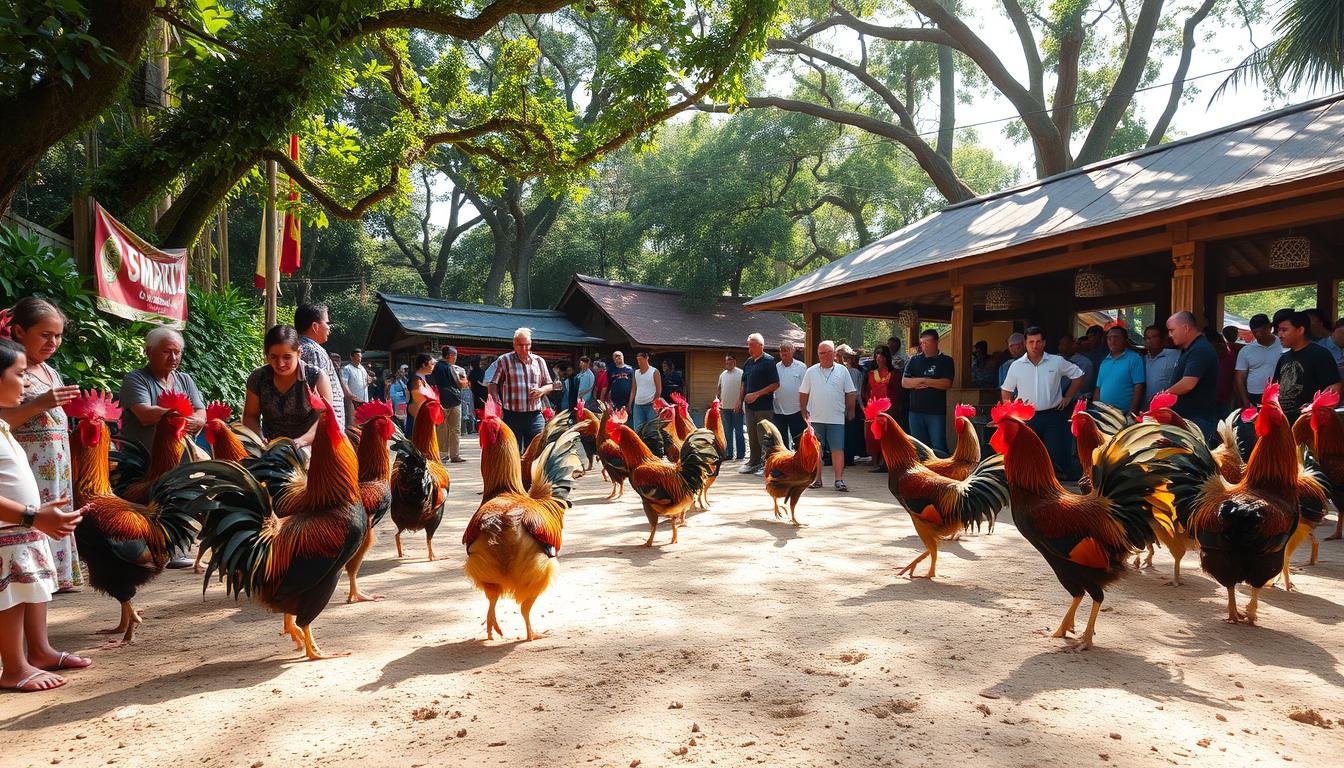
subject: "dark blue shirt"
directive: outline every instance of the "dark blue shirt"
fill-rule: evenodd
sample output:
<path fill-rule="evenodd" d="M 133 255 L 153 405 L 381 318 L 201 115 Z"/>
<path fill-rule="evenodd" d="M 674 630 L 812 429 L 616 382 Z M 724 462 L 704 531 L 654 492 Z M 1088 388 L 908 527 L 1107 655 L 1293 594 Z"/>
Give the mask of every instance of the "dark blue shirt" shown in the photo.
<path fill-rule="evenodd" d="M 748 358 L 742 367 L 744 396 L 762 389 L 770 385 L 779 383 L 778 371 L 775 364 L 776 360 L 766 352 L 758 359 Z M 749 403 L 744 400 L 744 409 L 754 411 L 773 411 L 773 392 L 759 397 L 753 402 Z"/>
<path fill-rule="evenodd" d="M 629 405 L 629 400 L 632 388 L 634 371 L 630 366 L 617 367 L 613 365 L 607 368 L 609 396 L 614 407 L 625 407 Z"/>
<path fill-rule="evenodd" d="M 1218 356 L 1210 341 L 1201 334 L 1181 353 L 1172 374 L 1171 386 L 1188 376 L 1198 377 L 1198 382 L 1190 392 L 1179 396 L 1173 410 L 1184 418 L 1215 419 L 1219 417 L 1217 406 Z"/>

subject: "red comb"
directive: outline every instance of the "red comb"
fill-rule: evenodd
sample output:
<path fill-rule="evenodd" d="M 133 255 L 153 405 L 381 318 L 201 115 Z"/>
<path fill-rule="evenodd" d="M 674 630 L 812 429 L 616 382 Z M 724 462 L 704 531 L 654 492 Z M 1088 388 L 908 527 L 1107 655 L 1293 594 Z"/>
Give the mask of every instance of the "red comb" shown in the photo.
<path fill-rule="evenodd" d="M 1267 385 L 1262 396 L 1262 403 L 1272 403 L 1279 406 L 1279 400 L 1280 386 L 1278 382 L 1273 382 Z"/>
<path fill-rule="evenodd" d="M 670 396 L 674 404 L 680 407 L 685 406 L 687 403 L 686 399 L 679 393 L 673 392 Z"/>
<path fill-rule="evenodd" d="M 208 404 L 206 411 L 206 419 L 227 422 L 233 417 L 233 410 L 231 406 L 226 403 L 216 401 Z"/>
<path fill-rule="evenodd" d="M 957 404 L 954 409 L 954 417 L 960 418 L 961 417 L 971 418 L 975 415 L 976 411 L 974 406 L 967 404 Z"/>
<path fill-rule="evenodd" d="M 710 406 L 711 409 L 716 411 L 720 410 L 721 404 L 720 400 L 716 397 L 712 402 Z"/>
<path fill-rule="evenodd" d="M 864 409 L 864 415 L 866 419 L 875 419 L 879 414 L 888 410 L 891 406 L 891 402 L 889 398 L 878 398 L 871 399 Z"/>
<path fill-rule="evenodd" d="M 1312 403 L 1302 408 L 1304 412 L 1309 410 L 1318 408 L 1331 409 L 1338 405 L 1340 398 L 1338 394 L 1332 390 L 1317 391 L 1314 397 Z"/>
<path fill-rule="evenodd" d="M 609 423 L 620 425 L 627 423 L 627 412 L 625 407 L 615 409 L 609 420 Z"/>
<path fill-rule="evenodd" d="M 357 423 L 363 424 L 375 418 L 386 416 L 393 416 L 393 411 L 391 405 L 385 401 L 377 400 L 373 400 L 360 405 L 355 411 L 355 419 Z"/>
<path fill-rule="evenodd" d="M 501 418 L 501 410 L 498 402 L 493 396 L 489 396 L 482 411 L 483 418 L 488 419 L 497 419 Z"/>
<path fill-rule="evenodd" d="M 1161 391 L 1153 397 L 1149 407 L 1149 411 L 1154 411 L 1159 409 L 1170 408 L 1176 404 L 1177 400 L 1177 396 L 1167 391 Z"/>
<path fill-rule="evenodd" d="M 659 396 L 655 398 L 653 405 L 654 405 L 656 411 L 661 412 L 671 407 L 672 406 Z"/>
<path fill-rule="evenodd" d="M 1242 422 L 1249 423 L 1255 419 L 1257 412 L 1254 407 L 1247 407 L 1241 411 L 1240 418 Z"/>
<path fill-rule="evenodd" d="M 11 309 L 0 310 L 0 338 L 7 339 L 11 339 L 12 318 L 13 314 Z"/>
<path fill-rule="evenodd" d="M 158 400 L 157 405 L 174 412 L 185 418 L 193 415 L 194 409 L 189 397 L 179 392 L 168 391 L 161 394 Z"/>
<path fill-rule="evenodd" d="M 586 411 L 585 403 L 583 398 L 578 398 L 575 403 L 575 413 L 577 418 L 581 419 L 585 417 Z"/>
<path fill-rule="evenodd" d="M 1072 413 L 1076 415 L 1077 414 L 1082 412 L 1086 410 L 1087 404 L 1087 400 L 1079 399 L 1075 404 Z"/>
<path fill-rule="evenodd" d="M 555 413 L 553 409 L 549 407 L 543 408 L 542 414 L 545 420 L 549 421 L 550 419 L 554 417 Z"/>
<path fill-rule="evenodd" d="M 121 417 L 122 412 L 117 401 L 107 392 L 96 390 L 87 390 L 77 399 L 64 405 L 63 409 L 67 415 L 74 418 L 95 419 L 110 422 L 118 421 Z"/>
<path fill-rule="evenodd" d="M 991 421 L 997 425 L 1006 419 L 1013 418 L 1025 422 L 1034 417 L 1035 407 L 1019 400 L 1006 403 L 1001 403 L 993 407 L 991 414 Z"/>

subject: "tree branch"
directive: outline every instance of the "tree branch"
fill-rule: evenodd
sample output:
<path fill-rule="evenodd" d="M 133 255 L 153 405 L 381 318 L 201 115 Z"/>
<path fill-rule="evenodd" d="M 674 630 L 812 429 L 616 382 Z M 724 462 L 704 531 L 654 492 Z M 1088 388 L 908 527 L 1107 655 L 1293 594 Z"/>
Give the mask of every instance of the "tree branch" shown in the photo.
<path fill-rule="evenodd" d="M 905 104 L 880 81 L 864 68 L 854 64 L 840 57 L 811 47 L 803 43 L 792 40 L 775 38 L 768 41 L 769 50 L 780 52 L 792 52 L 802 54 L 827 63 L 852 75 L 877 95 L 892 111 L 906 130 L 913 134 L 917 134 L 915 123 Z"/>
<path fill-rule="evenodd" d="M 1005 10 L 1013 24 L 1022 47 L 1028 70 L 1029 89 L 1033 96 L 1044 103 L 1043 65 L 1030 23 L 1018 0 L 1001 0 Z"/>
<path fill-rule="evenodd" d="M 1173 77 L 1169 97 L 1163 111 L 1155 122 L 1145 146 L 1151 147 L 1160 143 L 1168 128 L 1180 104 L 1185 85 L 1185 80 L 1192 58 L 1193 50 L 1196 44 L 1195 37 L 1196 28 L 1211 11 L 1219 0 L 1205 0 L 1185 22 L 1182 37 L 1182 50 L 1177 69 Z"/>
<path fill-rule="evenodd" d="M 182 18 L 170 7 L 160 6 L 151 11 L 152 15 L 162 19 L 175 28 L 190 36 L 194 37 L 212 45 L 222 48 L 242 57 L 250 56 L 247 51 L 205 31 L 198 29 Z"/>
<path fill-rule="evenodd" d="M 405 82 L 402 59 L 400 55 L 386 39 L 383 35 L 377 35 L 377 45 L 389 61 L 390 69 L 387 79 L 390 89 L 401 106 L 413 115 L 419 117 L 420 113 L 417 107 L 405 90 Z"/>
<path fill-rule="evenodd" d="M 1083 44 L 1083 11 L 1080 7 L 1059 21 L 1056 87 L 1052 101 L 1052 120 L 1067 144 L 1073 133 L 1079 80 L 1079 65 Z"/>
<path fill-rule="evenodd" d="M 846 27 L 863 34 L 895 42 L 928 42 L 960 49 L 960 45 L 953 37 L 943 30 L 935 27 L 907 27 L 885 26 L 866 21 L 852 14 L 843 8 L 835 7 L 836 15 L 818 22 L 793 35 L 791 39 L 802 42 L 823 31 L 838 26 Z"/>
<path fill-rule="evenodd" d="M 1078 165 L 1085 165 L 1102 159 L 1116 128 L 1133 101 L 1134 93 L 1140 83 L 1150 56 L 1151 46 L 1160 21 L 1163 0 L 1144 0 L 1135 23 L 1133 34 L 1119 73 L 1096 116 L 1076 160 Z"/>
<path fill-rule="evenodd" d="M 573 4 L 576 0 L 496 0 L 474 17 L 465 17 L 421 7 L 415 7 L 387 10 L 368 16 L 356 23 L 354 37 L 395 29 L 417 29 L 447 35 L 462 40 L 476 40 L 495 28 L 505 17 L 513 15 L 550 13 Z"/>

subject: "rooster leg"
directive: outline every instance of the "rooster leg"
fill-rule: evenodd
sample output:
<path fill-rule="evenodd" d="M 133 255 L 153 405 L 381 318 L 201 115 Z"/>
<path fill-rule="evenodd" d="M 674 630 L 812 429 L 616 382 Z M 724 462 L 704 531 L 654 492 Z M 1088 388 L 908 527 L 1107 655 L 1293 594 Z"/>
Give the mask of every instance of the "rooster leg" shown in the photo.
<path fill-rule="evenodd" d="M 294 641 L 296 650 L 305 650 L 305 645 L 304 634 L 296 624 L 294 614 L 285 613 L 283 619 L 283 623 L 282 636 L 288 635 Z"/>
<path fill-rule="evenodd" d="M 609 495 L 606 500 L 614 500 L 617 495 L 617 484 L 614 482 L 612 482 L 612 486 Z"/>
<path fill-rule="evenodd" d="M 397 557 L 401 558 L 405 557 L 401 541 L 401 537 L 402 531 L 399 529 L 394 537 L 397 549 Z"/>
<path fill-rule="evenodd" d="M 1071 642 L 1066 649 L 1067 652 L 1078 652 L 1087 650 L 1092 647 L 1092 641 L 1095 631 L 1095 623 L 1101 607 L 1101 603 L 1094 600 L 1087 625 L 1081 637 Z"/>
<path fill-rule="evenodd" d="M 109 640 L 102 645 L 101 649 L 111 649 L 133 644 L 135 630 L 142 621 L 142 617 L 135 611 L 132 604 L 129 600 L 121 604 L 121 615 L 119 623 L 115 628 L 97 631 L 97 634 L 113 634 L 122 633 L 122 638 Z"/>
<path fill-rule="evenodd" d="M 1080 594 L 1074 598 L 1059 627 L 1051 637 L 1056 638 L 1065 638 L 1070 633 L 1075 632 L 1075 620 L 1076 612 L 1083 598 L 1083 594 Z"/>
<path fill-rule="evenodd" d="M 1182 586 L 1181 575 L 1181 566 L 1183 557 L 1187 549 L 1187 543 L 1184 534 L 1179 532 L 1167 538 L 1164 533 L 1160 537 L 1172 556 L 1174 561 L 1173 580 L 1165 583 L 1170 586 Z"/>
<path fill-rule="evenodd" d="M 493 639 L 495 632 L 498 632 L 502 638 L 504 633 L 497 623 L 496 614 L 496 603 L 501 595 L 501 591 L 496 585 L 490 585 L 484 588 L 488 599 L 489 603 L 485 624 L 487 628 L 487 640 Z"/>
<path fill-rule="evenodd" d="M 428 537 L 426 541 L 428 554 L 428 559 L 431 563 L 437 559 L 434 554 L 432 544 L 432 538 Z"/>
<path fill-rule="evenodd" d="M 1154 545 L 1150 544 L 1147 547 L 1147 555 L 1143 565 L 1144 568 L 1149 568 L 1153 567 L 1153 561 L 1155 550 Z"/>
<path fill-rule="evenodd" d="M 1327 541 L 1332 540 L 1339 540 L 1344 537 L 1344 507 L 1336 502 L 1337 518 L 1337 522 L 1335 532 L 1326 538 Z"/>
<path fill-rule="evenodd" d="M 913 571 L 917 564 L 929 556 L 930 552 L 929 551 L 925 551 L 900 570 L 897 574 L 899 576 L 909 573 L 912 579 L 914 578 Z"/>
<path fill-rule="evenodd" d="M 1248 626 L 1255 626 L 1258 609 L 1258 600 L 1260 589 L 1256 587 L 1251 587 L 1251 596 L 1245 612 L 1245 621 Z"/>
<path fill-rule="evenodd" d="M 676 544 L 678 539 L 678 523 L 679 517 L 669 517 L 672 527 L 672 537 L 670 543 L 672 544 Z"/>
<path fill-rule="evenodd" d="M 1313 531 L 1309 535 L 1311 547 L 1311 554 L 1307 565 L 1313 565 L 1317 564 L 1319 548 L 1319 542 Z"/>
<path fill-rule="evenodd" d="M 322 660 L 349 656 L 350 652 L 341 652 L 326 654 L 320 648 L 313 637 L 311 629 L 311 625 L 306 625 L 301 628 L 306 655 L 309 660 Z"/>
<path fill-rule="evenodd" d="M 530 621 L 530 610 L 535 601 L 536 597 L 531 597 L 520 604 L 520 610 L 525 623 L 526 631 L 525 641 L 530 641 L 537 640 L 550 634 L 550 630 L 536 634 L 532 628 Z"/>
<path fill-rule="evenodd" d="M 373 601 L 383 600 L 384 596 L 379 594 L 371 595 L 361 592 L 357 586 L 357 574 L 364 558 L 374 541 L 374 528 L 369 528 L 364 540 L 360 547 L 352 558 L 347 563 L 345 567 L 349 582 L 349 592 L 346 603 Z"/>
<path fill-rule="evenodd" d="M 775 519 L 781 519 L 782 517 L 777 498 L 772 496 L 773 511 Z"/>
<path fill-rule="evenodd" d="M 1245 615 L 1238 611 L 1236 604 L 1235 587 L 1227 587 L 1228 597 L 1228 617 L 1225 621 L 1232 624 L 1239 623 L 1246 618 Z"/>
<path fill-rule="evenodd" d="M 908 573 L 911 579 L 920 578 L 933 578 L 936 564 L 938 537 L 935 533 L 920 522 L 918 518 L 914 518 L 916 531 L 925 547 L 926 551 L 920 555 L 899 571 L 897 575 L 904 575 Z M 914 575 L 915 566 L 931 554 L 933 558 L 930 571 L 926 576 L 918 577 Z"/>
<path fill-rule="evenodd" d="M 197 575 L 204 574 L 205 570 L 201 563 L 207 549 L 202 543 L 202 546 L 198 548 L 198 552 L 193 564 L 193 573 Z"/>
<path fill-rule="evenodd" d="M 651 547 L 653 543 L 658 523 L 658 518 L 657 514 L 650 511 L 646 508 L 645 512 L 650 526 L 650 531 L 649 536 L 645 543 L 641 546 L 646 547 Z"/>

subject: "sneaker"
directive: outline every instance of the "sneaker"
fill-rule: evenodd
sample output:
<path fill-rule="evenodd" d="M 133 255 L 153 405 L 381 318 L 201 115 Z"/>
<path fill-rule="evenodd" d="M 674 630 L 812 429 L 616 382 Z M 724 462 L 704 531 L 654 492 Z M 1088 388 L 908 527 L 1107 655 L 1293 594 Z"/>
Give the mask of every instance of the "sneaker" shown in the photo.
<path fill-rule="evenodd" d="M 821 480 L 815 480 L 812 484 L 807 487 L 810 489 L 818 489 L 822 488 L 824 484 Z"/>
<path fill-rule="evenodd" d="M 751 474 L 756 472 L 757 468 L 749 464 L 745 464 L 737 470 L 739 474 Z"/>
<path fill-rule="evenodd" d="M 450 459 L 450 463 L 465 463 L 467 460 L 461 457 L 454 457 Z"/>
<path fill-rule="evenodd" d="M 764 469 L 763 467 L 755 470 L 753 474 L 757 476 L 763 477 L 764 473 Z"/>
<path fill-rule="evenodd" d="M 194 564 L 193 558 L 177 557 L 172 559 L 167 563 L 166 567 L 172 569 L 180 569 L 191 568 Z"/>
<path fill-rule="evenodd" d="M 843 480 L 836 480 L 834 484 L 834 489 L 838 492 L 848 492 L 849 489 Z"/>

